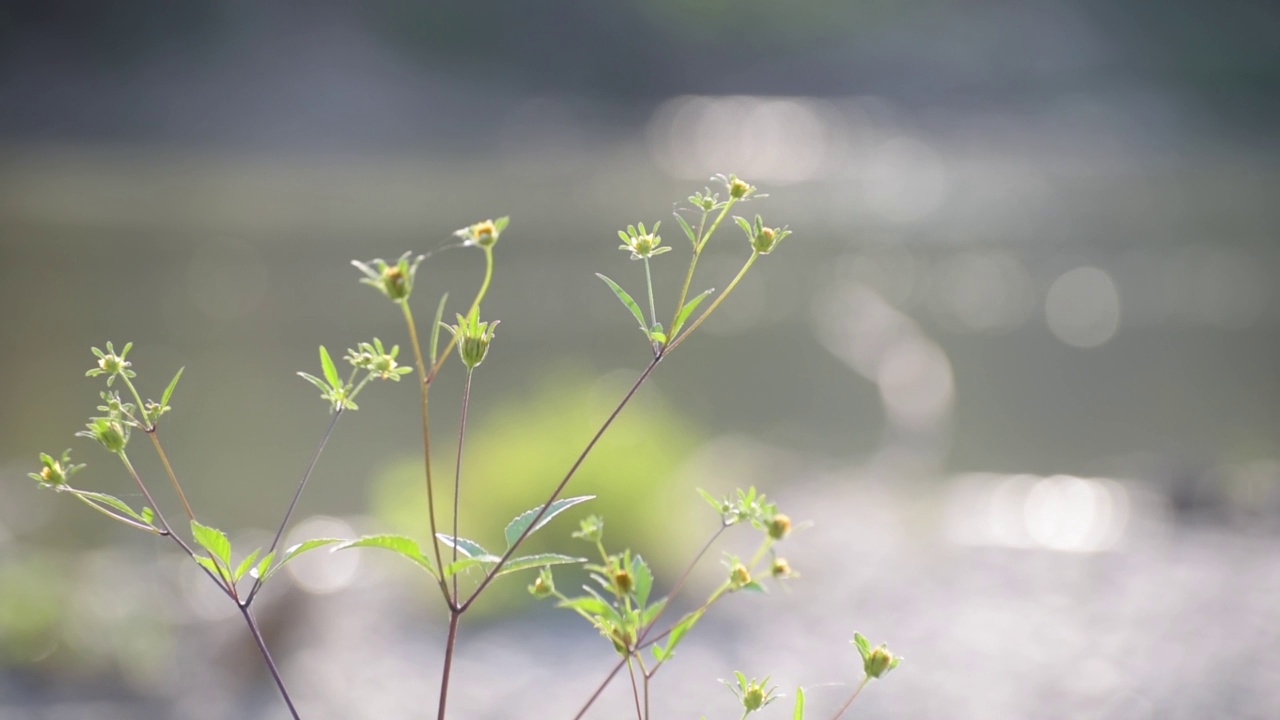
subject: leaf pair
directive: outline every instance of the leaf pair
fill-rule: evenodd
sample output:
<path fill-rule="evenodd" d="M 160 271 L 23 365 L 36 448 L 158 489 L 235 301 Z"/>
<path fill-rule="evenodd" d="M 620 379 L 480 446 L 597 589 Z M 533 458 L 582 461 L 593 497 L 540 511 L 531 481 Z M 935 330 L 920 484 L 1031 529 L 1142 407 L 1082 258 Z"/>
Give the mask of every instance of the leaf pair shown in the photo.
<path fill-rule="evenodd" d="M 614 281 L 605 275 L 597 273 L 597 276 L 603 280 L 636 319 L 642 332 L 651 340 L 665 345 L 669 339 L 674 339 L 698 305 L 709 295 L 714 292 L 714 288 L 707 290 L 689 300 L 681 309 L 677 315 L 669 334 L 664 332 L 661 323 L 655 323 L 652 327 L 648 326 L 644 318 L 643 312 L 637 303 L 625 290 Z"/>

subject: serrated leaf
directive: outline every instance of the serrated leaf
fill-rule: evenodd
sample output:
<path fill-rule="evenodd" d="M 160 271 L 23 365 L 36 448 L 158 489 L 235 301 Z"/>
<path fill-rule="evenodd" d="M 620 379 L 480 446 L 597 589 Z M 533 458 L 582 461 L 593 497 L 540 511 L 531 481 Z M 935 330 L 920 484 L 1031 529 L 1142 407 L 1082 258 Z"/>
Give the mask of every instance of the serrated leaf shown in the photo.
<path fill-rule="evenodd" d="M 264 572 L 269 574 L 268 569 L 275 555 L 274 550 L 262 558 L 257 565 L 257 566 L 249 571 L 250 576 L 256 579 L 262 577 Z"/>
<path fill-rule="evenodd" d="M 299 555 L 314 549 L 336 543 L 343 542 L 343 539 L 333 538 L 316 538 L 299 543 L 289 547 L 280 558 L 280 561 L 268 570 L 264 579 L 268 579 L 290 561 Z M 272 558 L 271 553 L 266 558 Z"/>
<path fill-rule="evenodd" d="M 652 573 L 648 565 L 638 553 L 632 558 L 630 570 L 633 580 L 633 592 L 638 605 L 642 608 L 647 604 L 653 581 Z"/>
<path fill-rule="evenodd" d="M 803 720 L 805 699 L 804 698 L 804 692 L 802 687 L 797 687 L 796 694 L 796 699 L 793 711 L 793 720 Z"/>
<path fill-rule="evenodd" d="M 236 569 L 233 574 L 233 582 L 238 582 L 248 569 L 253 565 L 261 551 L 261 548 L 255 550 L 243 559 Z"/>
<path fill-rule="evenodd" d="M 443 533 L 437 533 L 437 537 L 450 548 L 456 547 L 460 553 L 467 557 L 478 557 L 491 554 L 477 543 L 468 539 L 459 537 L 455 539 L 453 536 Z"/>
<path fill-rule="evenodd" d="M 343 387 L 343 384 L 329 352 L 322 344 L 319 348 L 319 355 L 324 376 L 330 387 L 335 389 Z"/>
<path fill-rule="evenodd" d="M 150 508 L 144 508 L 142 513 L 135 511 L 127 504 L 113 496 L 103 493 L 79 490 L 73 490 L 74 493 L 91 501 L 111 507 L 144 524 L 150 525 L 154 513 L 149 514 Z"/>
<path fill-rule="evenodd" d="M 444 577 L 447 579 L 463 571 L 479 565 L 491 565 L 499 561 L 500 557 L 486 554 L 473 557 L 465 557 L 449 564 L 445 566 Z"/>
<path fill-rule="evenodd" d="M 191 520 L 191 527 L 193 538 L 198 544 L 209 552 L 211 557 L 221 562 L 222 566 L 229 570 L 231 564 L 230 561 L 231 545 L 226 535 L 219 529 L 204 525 L 195 520 Z"/>
<path fill-rule="evenodd" d="M 672 214 L 674 214 L 678 222 L 688 238 L 695 247 L 697 242 L 696 234 L 684 218 L 677 212 Z"/>
<path fill-rule="evenodd" d="M 433 329 L 430 345 L 430 354 L 432 366 L 438 359 L 438 345 L 439 335 L 442 328 L 442 321 L 448 295 L 448 293 L 444 293 L 441 298 L 438 304 L 432 325 Z"/>
<path fill-rule="evenodd" d="M 613 291 L 618 298 L 631 312 L 637 321 L 641 330 L 647 334 L 648 330 L 644 318 L 643 313 L 638 305 L 630 295 L 616 283 L 605 275 L 596 273 Z"/>
<path fill-rule="evenodd" d="M 504 534 L 509 549 L 531 523 L 543 506 L 539 505 L 516 516 L 507 526 Z M 553 502 L 536 526 L 529 532 L 530 536 L 548 523 L 555 516 L 574 505 L 594 499 L 594 495 L 558 499 Z"/>
<path fill-rule="evenodd" d="M 671 334 L 674 338 L 680 330 L 696 308 L 707 296 L 714 292 L 714 289 L 709 289 L 689 300 L 680 311 L 673 324 Z"/>
<path fill-rule="evenodd" d="M 164 391 L 159 406 L 164 407 L 168 406 L 169 401 L 174 391 L 185 368 L 185 366 L 179 369 Z"/>
<path fill-rule="evenodd" d="M 199 565 L 209 571 L 216 578 L 221 578 L 224 582 L 226 579 L 225 570 L 217 563 L 208 557 L 197 555 L 192 557 Z"/>
<path fill-rule="evenodd" d="M 586 558 L 573 557 L 554 553 L 543 553 L 517 558 L 513 558 L 506 563 L 498 573 L 499 576 L 531 568 L 538 568 L 550 565 L 569 564 L 587 562 Z"/>
<path fill-rule="evenodd" d="M 415 541 L 405 536 L 388 534 L 381 534 L 362 537 L 342 544 L 335 548 L 334 552 L 353 548 L 362 547 L 381 548 L 397 553 L 413 562 L 439 580 L 437 572 L 429 559 L 424 556 Z"/>

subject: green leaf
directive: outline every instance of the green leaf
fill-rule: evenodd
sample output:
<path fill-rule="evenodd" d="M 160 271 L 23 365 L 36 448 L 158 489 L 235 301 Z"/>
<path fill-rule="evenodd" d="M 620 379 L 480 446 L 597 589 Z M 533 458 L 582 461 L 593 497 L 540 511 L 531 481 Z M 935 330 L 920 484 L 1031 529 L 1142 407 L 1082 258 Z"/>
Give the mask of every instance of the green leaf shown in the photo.
<path fill-rule="evenodd" d="M 802 687 L 797 687 L 796 694 L 796 699 L 793 712 L 793 720 L 803 720 L 804 712 L 804 692 Z"/>
<path fill-rule="evenodd" d="M 554 553 L 543 553 L 517 558 L 513 558 L 506 563 L 498 573 L 499 576 L 531 568 L 537 568 L 552 565 L 587 562 L 586 558 L 573 557 Z"/>
<path fill-rule="evenodd" d="M 325 377 L 330 387 L 335 389 L 343 387 L 341 379 L 330 355 L 325 347 L 322 344 L 319 348 L 319 353 L 322 369 Z"/>
<path fill-rule="evenodd" d="M 325 382 L 314 376 L 304 372 L 297 372 L 298 375 L 320 389 L 325 399 L 328 399 L 330 395 L 331 389 Z"/>
<path fill-rule="evenodd" d="M 486 554 L 473 557 L 465 557 L 449 564 L 445 566 L 444 575 L 446 579 L 451 577 L 458 573 L 478 565 L 491 565 L 499 561 L 501 557 Z"/>
<path fill-rule="evenodd" d="M 602 274 L 598 273 L 596 275 L 606 282 L 620 300 L 631 312 L 637 321 L 642 332 L 648 333 L 647 326 L 644 318 L 643 313 L 638 305 L 627 292 L 611 279 Z"/>
<path fill-rule="evenodd" d="M 676 624 L 668 635 L 666 646 L 662 648 L 662 657 L 658 657 L 658 650 L 659 646 L 654 645 L 654 655 L 660 660 L 664 660 L 672 656 L 676 647 L 685 635 L 696 623 L 700 618 L 703 612 L 695 611 L 688 614 Z"/>
<path fill-rule="evenodd" d="M 477 543 L 465 538 L 454 538 L 453 536 L 443 533 L 437 533 L 437 537 L 448 546 L 451 548 L 457 548 L 460 553 L 467 557 L 478 557 L 491 554 Z"/>
<path fill-rule="evenodd" d="M 146 525 L 152 525 L 153 513 L 149 508 L 144 508 L 140 514 L 118 498 L 107 494 L 80 490 L 70 490 L 76 494 L 88 500 L 113 508 Z"/>
<path fill-rule="evenodd" d="M 214 559 L 220 561 L 223 567 L 230 569 L 230 559 L 231 545 L 226 535 L 220 530 L 202 524 L 192 519 L 191 528 L 193 537 L 197 544 L 206 549 Z"/>
<path fill-rule="evenodd" d="M 252 553 L 245 557 L 237 567 L 232 576 L 234 582 L 238 582 L 248 569 L 253 565 L 261 551 L 260 548 L 254 550 Z"/>
<path fill-rule="evenodd" d="M 600 617 L 607 615 L 611 609 L 607 603 L 599 597 L 593 596 L 579 596 L 581 597 L 571 598 L 559 602 L 556 607 L 579 610 L 591 616 Z"/>
<path fill-rule="evenodd" d="M 871 647 L 869 641 L 859 633 L 855 633 L 853 642 L 865 662 L 871 651 Z"/>
<path fill-rule="evenodd" d="M 697 241 L 696 234 L 684 218 L 678 213 L 673 213 L 681 227 L 691 242 L 696 247 Z"/>
<path fill-rule="evenodd" d="M 438 359 L 438 345 L 439 335 L 442 328 L 442 321 L 448 295 L 448 293 L 444 293 L 439 301 L 432 326 L 433 330 L 430 345 L 430 354 L 432 366 Z"/>
<path fill-rule="evenodd" d="M 676 336 L 685 323 L 699 304 L 708 296 L 714 292 L 714 289 L 709 289 L 689 300 L 680 311 L 673 324 L 671 335 Z"/>
<path fill-rule="evenodd" d="M 750 222 L 744 218 L 738 216 L 734 216 L 735 221 L 746 233 L 749 238 L 754 237 L 754 229 Z"/>
<path fill-rule="evenodd" d="M 767 589 L 763 585 L 756 581 L 752 581 L 741 586 L 741 589 L 745 591 L 757 593 L 767 593 Z"/>
<path fill-rule="evenodd" d="M 217 563 L 213 560 L 207 557 L 194 554 L 193 558 L 198 564 L 210 572 L 216 578 L 221 578 L 225 583 L 226 577 L 226 571 Z"/>
<path fill-rule="evenodd" d="M 289 547 L 281 557 L 279 562 L 267 572 L 264 580 L 268 578 L 283 567 L 287 563 L 299 555 L 314 549 L 336 543 L 343 542 L 343 540 L 336 538 L 316 538 L 299 543 Z M 268 559 L 272 556 L 268 554 Z"/>
<path fill-rule="evenodd" d="M 185 368 L 185 366 L 180 368 L 164 391 L 159 406 L 164 407 L 168 406 L 169 401 L 174 391 Z"/>
<path fill-rule="evenodd" d="M 652 573 L 648 565 L 639 554 L 632 557 L 630 571 L 633 578 L 633 592 L 638 605 L 643 608 L 647 603 L 653 581 Z"/>
<path fill-rule="evenodd" d="M 510 548 L 531 523 L 543 506 L 539 505 L 515 517 L 506 527 L 504 533 L 508 548 Z M 572 506 L 596 498 L 592 495 L 558 499 L 552 503 L 537 525 L 528 533 L 531 535 L 544 526 L 557 515 Z"/>
<path fill-rule="evenodd" d="M 267 572 L 272 560 L 274 559 L 275 553 L 274 551 L 269 553 L 260 560 L 257 566 L 250 570 L 249 574 L 256 579 L 262 577 L 265 571 Z"/>
<path fill-rule="evenodd" d="M 437 572 L 429 559 L 423 555 L 416 542 L 410 538 L 400 535 L 382 534 L 362 537 L 339 545 L 334 551 L 360 547 L 369 547 L 385 549 L 397 553 L 413 562 L 439 580 Z"/>
<path fill-rule="evenodd" d="M 644 610 L 640 617 L 640 627 L 646 627 L 652 623 L 667 604 L 667 598 L 662 598 Z"/>

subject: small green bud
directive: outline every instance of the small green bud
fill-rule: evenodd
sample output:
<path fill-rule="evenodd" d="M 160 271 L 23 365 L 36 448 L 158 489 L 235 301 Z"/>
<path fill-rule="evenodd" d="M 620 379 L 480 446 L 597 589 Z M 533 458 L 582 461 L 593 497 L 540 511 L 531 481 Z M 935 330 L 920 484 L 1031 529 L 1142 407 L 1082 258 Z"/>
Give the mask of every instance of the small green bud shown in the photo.
<path fill-rule="evenodd" d="M 67 449 L 58 460 L 45 453 L 40 454 L 42 467 L 39 473 L 28 473 L 28 476 L 44 485 L 51 486 L 63 486 L 71 476 L 83 468 L 83 464 L 77 465 L 70 463 L 70 456 L 71 450 Z"/>
<path fill-rule="evenodd" d="M 731 567 L 729 577 L 730 584 L 734 589 L 738 589 L 749 584 L 752 579 L 749 571 L 744 565 L 739 562 L 735 562 Z"/>
<path fill-rule="evenodd" d="M 366 370 L 376 379 L 398 381 L 402 375 L 412 372 L 412 368 L 401 367 L 396 359 L 399 351 L 399 345 L 393 346 L 388 353 L 379 338 L 374 338 L 372 343 L 359 343 L 356 349 L 349 349 L 345 359 L 356 368 Z"/>
<path fill-rule="evenodd" d="M 776 700 L 781 696 L 775 695 L 776 687 L 771 688 L 767 687 L 770 679 L 767 675 L 763 680 L 748 679 L 740 672 L 735 670 L 736 686 L 728 681 L 721 680 L 736 696 L 747 714 L 760 710 Z"/>
<path fill-rule="evenodd" d="M 863 635 L 855 633 L 853 643 L 858 650 L 863 660 L 865 673 L 868 678 L 880 678 L 898 666 L 902 658 L 891 653 L 885 644 L 881 644 L 873 648 Z"/>
<path fill-rule="evenodd" d="M 632 574 L 625 568 L 614 570 L 612 578 L 613 583 L 618 592 L 625 595 L 630 593 L 634 586 L 634 580 Z"/>
<path fill-rule="evenodd" d="M 604 522 L 602 518 L 596 515 L 592 515 L 580 521 L 580 529 L 572 533 L 572 537 L 593 543 L 601 542 L 603 535 Z"/>
<path fill-rule="evenodd" d="M 793 576 L 793 571 L 787 560 L 783 558 L 775 558 L 771 564 L 770 573 L 776 579 L 784 579 Z"/>
<path fill-rule="evenodd" d="M 467 318 L 457 314 L 458 324 L 454 326 L 442 324 L 444 328 L 450 331 L 457 340 L 457 346 L 460 358 L 469 370 L 473 370 L 481 364 L 485 358 L 496 328 L 500 321 L 486 322 L 479 321 L 478 308 Z"/>
<path fill-rule="evenodd" d="M 425 256 L 412 257 L 411 253 L 407 252 L 391 264 L 381 259 L 375 259 L 367 263 L 355 260 L 351 263 L 365 275 L 361 282 L 376 288 L 393 301 L 398 302 L 407 300 L 411 294 L 417 269 Z"/>
<path fill-rule="evenodd" d="M 86 429 L 75 434 L 78 436 L 87 437 L 95 440 L 110 452 L 117 453 L 123 452 L 128 442 L 129 432 L 119 421 L 111 418 L 96 417 L 86 424 Z"/>
<path fill-rule="evenodd" d="M 671 247 L 661 246 L 661 237 L 657 234 L 661 223 L 660 222 L 654 225 L 652 232 L 648 232 L 642 222 L 638 228 L 634 225 L 629 226 L 625 231 L 619 230 L 618 234 L 624 243 L 618 249 L 631 251 L 631 259 L 639 259 L 652 257 L 670 251 Z"/>
<path fill-rule="evenodd" d="M 98 358 L 97 367 L 86 372 L 86 377 L 95 377 L 101 375 L 107 375 L 107 386 L 111 385 L 117 376 L 128 378 L 136 377 L 136 373 L 130 370 L 131 363 L 125 359 L 132 346 L 132 342 L 126 343 L 122 351 L 117 355 L 111 342 L 107 342 L 107 352 L 91 346 L 91 350 Z"/>
<path fill-rule="evenodd" d="M 770 538 L 776 541 L 785 538 L 790 532 L 792 525 L 791 519 L 786 514 L 777 513 L 769 523 L 767 532 Z"/>
<path fill-rule="evenodd" d="M 485 220 L 455 231 L 454 235 L 464 240 L 465 245 L 475 245 L 485 248 L 492 248 L 496 243 L 509 222 L 509 217 L 502 217 L 495 220 Z"/>
<path fill-rule="evenodd" d="M 785 226 L 781 228 L 764 227 L 761 216 L 756 215 L 753 223 L 744 218 L 735 216 L 734 220 L 744 231 L 753 250 L 762 255 L 770 254 L 780 243 L 786 237 L 792 233 Z"/>
<path fill-rule="evenodd" d="M 727 185 L 730 197 L 736 199 L 741 199 L 753 193 L 756 189 L 755 187 L 737 177 L 738 176 L 730 174 L 728 177 Z"/>
<path fill-rule="evenodd" d="M 550 568 L 544 567 L 532 585 L 527 588 L 530 594 L 537 598 L 544 598 L 549 596 L 555 592 L 555 587 L 553 577 L 551 573 Z"/>

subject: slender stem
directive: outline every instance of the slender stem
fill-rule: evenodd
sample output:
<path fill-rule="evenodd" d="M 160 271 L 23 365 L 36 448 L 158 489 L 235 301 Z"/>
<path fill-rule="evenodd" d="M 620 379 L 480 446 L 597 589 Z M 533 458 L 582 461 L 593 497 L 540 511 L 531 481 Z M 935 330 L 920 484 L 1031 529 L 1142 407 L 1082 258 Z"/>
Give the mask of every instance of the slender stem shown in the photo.
<path fill-rule="evenodd" d="M 701 223 L 700 228 L 699 239 L 693 250 L 693 254 L 675 309 L 672 321 L 672 327 L 674 327 L 675 319 L 684 305 L 693 277 L 697 262 L 704 247 L 736 201 L 736 198 L 730 198 L 722 209 L 720 213 L 705 234 L 701 232 Z M 704 224 L 706 215 L 704 210 L 703 222 Z"/>
<path fill-rule="evenodd" d="M 447 637 L 440 690 L 438 713 L 438 720 L 444 720 L 446 716 L 447 694 L 451 673 L 453 656 L 456 643 L 458 627 L 462 610 L 450 608 L 450 621 Z"/>
<path fill-rule="evenodd" d="M 158 437 L 156 426 L 152 424 L 147 431 L 152 443 L 179 498 L 187 515 L 190 520 L 195 520 L 195 516 L 179 483 L 173 470 L 169 460 Z"/>
<path fill-rule="evenodd" d="M 119 376 L 130 391 L 137 405 L 137 410 L 142 418 L 142 429 L 149 433 L 153 428 L 153 424 L 145 409 L 145 405 L 142 400 L 140 395 L 128 376 L 122 372 Z"/>
<path fill-rule="evenodd" d="M 439 584 L 447 603 L 452 608 L 455 604 L 448 591 L 448 587 L 444 579 L 442 557 L 439 545 L 437 519 L 434 500 L 434 487 L 431 464 L 428 399 L 429 395 L 429 375 L 426 367 L 411 310 L 408 302 L 400 301 L 407 326 L 420 382 L 420 405 L 425 476 L 432 547 L 436 565 L 441 574 Z M 447 347 L 441 358 L 446 357 L 450 351 Z"/>
<path fill-rule="evenodd" d="M 646 672 L 643 676 L 644 708 L 644 716 L 645 720 L 650 719 L 650 684 L 652 676 L 650 673 Z"/>
<path fill-rule="evenodd" d="M 290 519 L 327 443 L 330 438 L 343 411 L 341 407 L 334 411 L 331 419 L 301 478 L 289 505 L 279 525 L 272 542 L 267 551 L 266 555 L 270 555 L 276 551 L 286 529 Z M 248 594 L 243 604 L 247 607 L 251 604 L 264 583 L 265 572 L 257 577 Z"/>
<path fill-rule="evenodd" d="M 488 290 L 493 275 L 494 257 L 492 247 L 483 248 L 486 258 L 486 266 L 485 275 L 480 288 L 468 311 L 468 316 L 479 307 Z M 443 352 L 435 359 L 427 376 L 427 385 L 433 380 L 458 340 L 454 335 L 447 344 Z"/>
<path fill-rule="evenodd" d="M 107 509 L 85 496 L 80 491 L 65 487 L 65 491 L 71 492 L 77 499 L 99 512 L 113 519 L 135 528 L 143 530 L 153 534 L 161 535 L 165 532 L 156 528 L 126 517 L 117 514 Z"/>
<path fill-rule="evenodd" d="M 625 660 L 626 665 L 629 673 L 632 686 L 637 720 L 645 720 L 645 716 L 642 712 L 640 702 L 640 693 L 636 678 L 635 668 L 632 662 L 632 656 L 628 655 Z"/>
<path fill-rule="evenodd" d="M 868 682 L 870 677 L 865 675 L 863 679 L 851 695 L 839 709 L 833 718 L 833 720 L 838 720 L 853 702 Z"/>
<path fill-rule="evenodd" d="M 460 608 L 464 610 L 469 607 L 500 571 L 525 539 L 539 524 L 550 508 L 552 503 L 560 496 L 576 472 L 600 439 L 643 384 L 664 356 L 661 352 L 655 356 L 591 439 L 570 468 L 531 521 L 496 563 L 488 571 L 477 587 Z"/>
<path fill-rule="evenodd" d="M 299 713 L 295 707 L 278 669 L 268 649 L 264 639 L 248 606 L 241 606 L 240 610 L 272 676 L 280 694 L 294 720 L 300 720 Z"/>
<path fill-rule="evenodd" d="M 454 541 L 452 545 L 452 562 L 456 563 L 458 559 L 458 548 L 457 541 L 459 529 L 460 491 L 460 481 L 470 392 L 473 374 L 472 370 L 468 369 L 463 394 L 458 439 L 458 445 L 455 474 L 452 534 Z M 459 596 L 458 585 L 458 576 L 455 572 L 453 579 L 453 598 L 456 605 Z"/>
<path fill-rule="evenodd" d="M 709 308 L 698 317 L 695 321 L 667 346 L 668 352 L 681 343 L 708 318 L 732 291 L 741 280 L 759 256 L 759 252 L 753 250 L 752 254 L 726 289 L 718 295 Z"/>
<path fill-rule="evenodd" d="M 658 322 L 655 303 L 653 286 L 650 263 L 649 257 L 643 258 L 645 267 L 650 312 L 649 329 L 651 330 Z M 661 351 L 662 344 L 656 340 L 652 340 L 651 342 L 655 355 Z"/>

